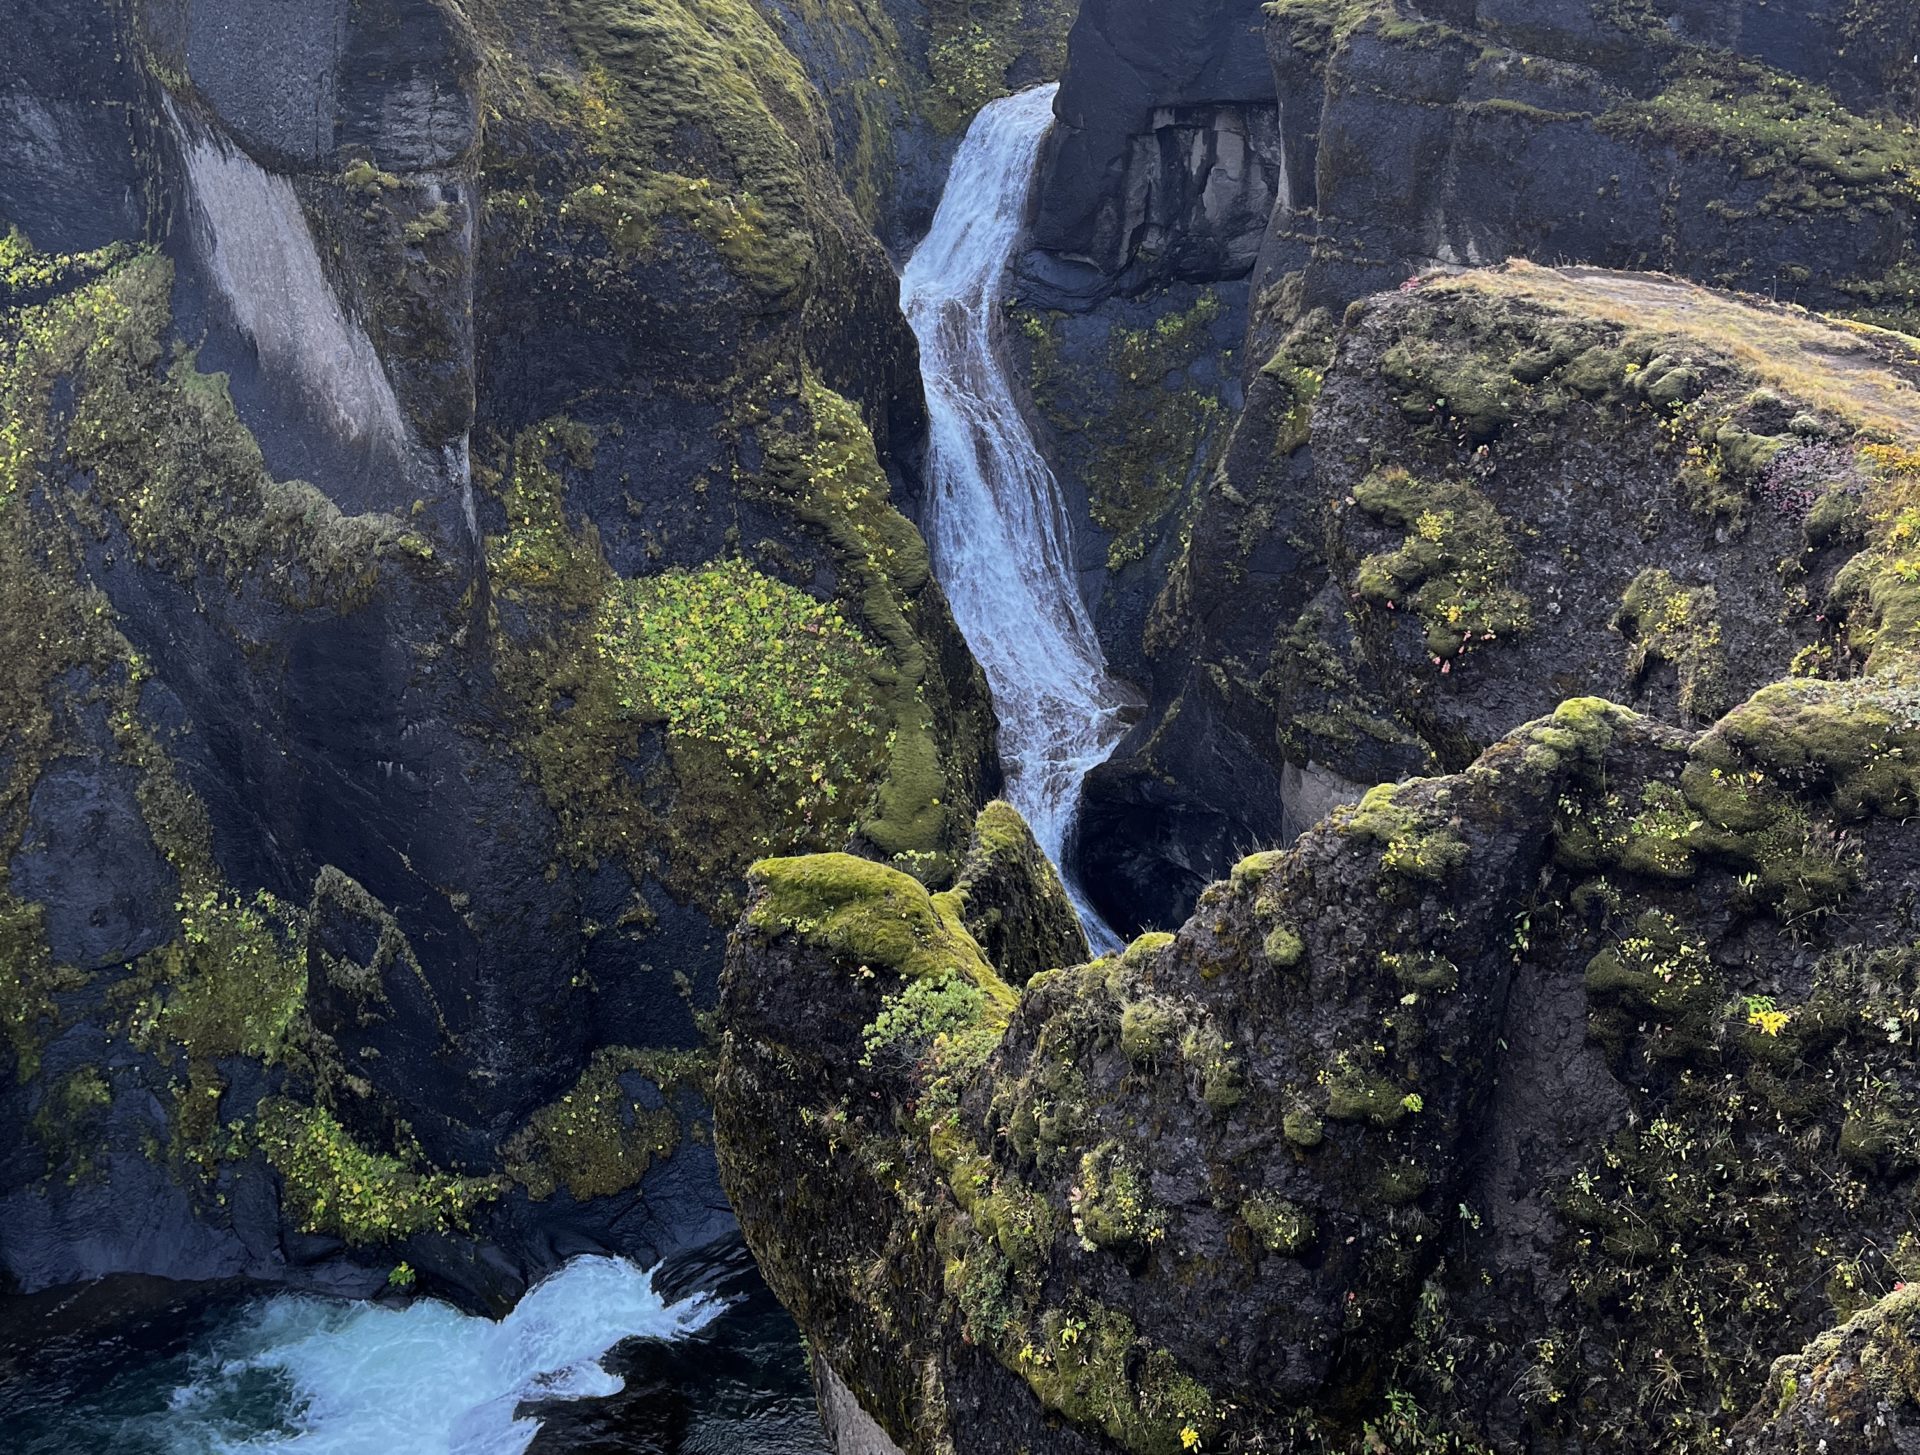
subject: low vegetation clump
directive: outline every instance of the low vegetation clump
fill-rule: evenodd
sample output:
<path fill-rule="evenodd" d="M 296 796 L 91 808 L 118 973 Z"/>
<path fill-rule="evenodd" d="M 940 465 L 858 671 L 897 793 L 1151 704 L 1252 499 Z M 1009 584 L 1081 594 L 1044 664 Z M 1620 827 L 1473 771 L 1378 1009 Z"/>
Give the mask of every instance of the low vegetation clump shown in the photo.
<path fill-rule="evenodd" d="M 273 1098 L 260 1105 L 257 1136 L 268 1160 L 282 1178 L 287 1206 L 304 1231 L 340 1237 L 350 1244 L 386 1243 L 429 1231 L 445 1232 L 465 1228 L 471 1212 L 503 1191 L 499 1179 L 462 1177 L 421 1167 L 418 1154 L 399 1156 L 371 1151 L 359 1143 L 327 1110 Z"/>
<path fill-rule="evenodd" d="M 872 675 L 884 661 L 831 604 L 823 604 L 733 558 L 697 571 L 675 571 L 620 582 L 610 595 L 597 624 L 596 644 L 621 686 L 620 707 L 638 716 L 661 714 L 671 736 L 717 749 L 725 761 L 801 811 L 826 806 L 870 777 L 885 746 L 885 731 L 872 706 Z"/>
<path fill-rule="evenodd" d="M 1613 623 L 1631 642 L 1627 663 L 1628 682 L 1636 687 L 1655 665 L 1671 665 L 1677 674 L 1677 703 L 1684 716 L 1697 721 L 1713 720 L 1727 707 L 1727 671 L 1719 621 L 1717 594 L 1712 586 L 1684 587 L 1665 569 L 1647 567 L 1632 581 Z"/>
<path fill-rule="evenodd" d="M 579 1080 L 555 1101 L 535 1112 L 521 1131 L 507 1140 L 502 1149 L 506 1170 L 536 1199 L 548 1198 L 561 1186 L 578 1202 L 609 1196 L 637 1186 L 654 1161 L 670 1157 L 678 1144 L 679 1126 L 673 1110 L 662 1101 L 651 1106 L 628 1088 L 629 1079 L 650 1081 L 661 1091 L 672 1089 L 695 1071 L 692 1056 L 611 1047 L 596 1051 Z"/>
<path fill-rule="evenodd" d="M 1865 116 L 1849 110 L 1824 88 L 1732 57 L 1695 54 L 1682 63 L 1666 88 L 1651 100 L 1618 107 L 1602 119 L 1602 128 L 1628 134 L 1650 134 L 1686 150 L 1711 151 L 1735 161 L 1746 177 L 1773 179 L 1775 204 L 1806 210 L 1841 207 L 1888 196 L 1920 201 L 1920 127 L 1890 116 Z"/>
<path fill-rule="evenodd" d="M 1306 1250 L 1316 1234 L 1312 1216 L 1297 1204 L 1286 1199 L 1263 1193 L 1247 1200 L 1241 1207 L 1241 1217 L 1260 1245 L 1268 1252 L 1292 1257 Z"/>
<path fill-rule="evenodd" d="M 1336 820 L 1342 831 L 1381 845 L 1383 867 L 1404 878 L 1431 883 L 1444 882 L 1465 863 L 1469 847 L 1444 824 L 1435 822 L 1436 815 L 1429 809 L 1410 807 L 1399 802 L 1400 785 L 1382 784 L 1368 791 L 1359 804 L 1336 812 Z"/>
<path fill-rule="evenodd" d="M 1225 434 L 1219 383 L 1231 374 L 1231 358 L 1215 344 L 1215 326 L 1224 308 L 1219 296 L 1208 291 L 1186 308 L 1169 312 L 1139 328 L 1114 326 L 1091 361 L 1071 364 L 1063 356 L 1061 315 L 1024 314 L 1023 327 L 1034 343 L 1031 368 L 1034 397 L 1063 438 L 1087 443 L 1083 466 L 1092 521 L 1109 538 L 1108 567 L 1115 571 L 1146 556 L 1161 536 L 1163 526 L 1193 482 L 1203 478 Z"/>
<path fill-rule="evenodd" d="M 1002 1013 L 1014 1003 L 1015 993 L 994 973 L 951 905 L 949 895 L 930 895 L 920 883 L 898 870 L 847 854 L 820 854 L 795 858 L 763 860 L 751 867 L 750 880 L 759 892 L 748 911 L 747 924 L 763 934 L 793 933 L 837 955 L 873 970 L 886 969 L 908 981 L 958 974 L 975 984 Z"/>
<path fill-rule="evenodd" d="M 1362 599 L 1391 611 L 1408 610 L 1422 623 L 1426 650 L 1442 664 L 1484 644 L 1519 635 L 1532 625 L 1526 598 L 1510 584 L 1519 560 L 1502 517 L 1485 494 L 1463 482 L 1428 485 L 1398 467 L 1371 474 L 1353 493 L 1360 510 L 1409 532 L 1400 548 L 1366 557 L 1355 574 L 1353 586 Z"/>
<path fill-rule="evenodd" d="M 1084 1154 L 1079 1163 L 1079 1176 L 1070 1200 L 1075 1230 L 1090 1248 L 1125 1248 L 1156 1243 L 1166 1235 L 1163 1215 L 1152 1204 L 1143 1172 L 1134 1160 L 1114 1141 L 1106 1141 Z"/>
<path fill-rule="evenodd" d="M 931 30 L 928 55 L 929 82 L 924 111 L 936 127 L 950 132 L 962 129 L 981 106 L 1011 91 L 1010 74 L 1017 62 L 1026 57 L 1036 78 L 1056 77 L 1064 70 L 1066 37 L 1078 8 L 1069 0 L 932 0 L 928 7 Z"/>

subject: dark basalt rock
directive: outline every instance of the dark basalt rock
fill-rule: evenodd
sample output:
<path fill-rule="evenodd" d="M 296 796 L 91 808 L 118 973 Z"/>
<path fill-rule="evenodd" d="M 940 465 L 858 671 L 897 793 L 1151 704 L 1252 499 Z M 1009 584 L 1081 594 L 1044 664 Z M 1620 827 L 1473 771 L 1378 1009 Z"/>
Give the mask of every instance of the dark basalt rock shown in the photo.
<path fill-rule="evenodd" d="M 1283 5 L 1268 22 L 1290 186 L 1266 236 L 1257 284 L 1282 290 L 1291 311 L 1341 305 L 1435 263 L 1483 265 L 1514 257 L 1660 269 L 1824 308 L 1904 307 L 1883 284 L 1907 264 L 1911 209 L 1873 168 L 1822 170 L 1820 127 L 1863 123 L 1825 118 L 1792 135 L 1810 156 L 1773 155 L 1757 121 L 1735 115 L 1770 87 L 1776 104 L 1808 83 L 1829 87 L 1871 127 L 1878 116 L 1897 126 L 1916 112 L 1912 11 L 1898 6 L 1758 5 L 1736 0 L 1612 10 L 1580 3 L 1403 5 L 1396 1 L 1330 13 L 1314 6 Z M 1701 74 L 1728 78 L 1712 103 L 1657 104 Z"/>
<path fill-rule="evenodd" d="M 1776 1360 L 1763 1396 L 1732 1433 L 1731 1448 L 1754 1455 L 1852 1455 L 1889 1450 L 1904 1455 L 1920 1445 L 1920 1285 L 1890 1295 L 1841 1326 L 1824 1333 L 1799 1353 Z"/>
<path fill-rule="evenodd" d="M 56 368 L 21 394 L 28 447 L 0 490 L 0 602 L 6 605 L 0 781 L 0 1281 L 28 1290 L 118 1271 L 256 1278 L 364 1294 L 404 1259 L 426 1290 L 492 1311 L 572 1253 L 612 1250 L 650 1262 L 730 1225 L 706 1148 L 700 1046 L 745 863 L 764 848 L 863 842 L 874 781 L 848 785 L 838 830 L 780 828 L 714 799 L 737 777 L 723 766 L 690 778 L 670 723 L 628 720 L 582 749 L 576 725 L 609 708 L 587 644 L 630 580 L 731 558 L 837 607 L 886 663 L 872 675 L 915 745 L 923 795 L 950 806 L 885 839 L 951 875 L 995 778 L 987 690 L 901 516 L 922 417 L 912 345 L 874 219 L 906 206 L 876 187 L 908 102 L 772 111 L 739 90 L 775 80 L 730 68 L 725 106 L 696 64 L 710 31 L 671 36 L 684 123 L 659 132 L 617 79 L 658 75 L 653 51 L 602 64 L 609 33 L 537 0 L 476 13 L 435 0 L 309 6 L 169 0 L 60 17 L 8 0 L 0 95 L 0 230 L 22 228 L 0 281 L 9 327 L 38 328 L 100 280 L 129 312 L 109 350 Z M 909 67 L 866 13 L 836 6 L 764 24 L 774 61 L 842 89 Z M 531 1162 L 564 1150 L 592 1167 L 611 1139 L 634 1183 L 584 1198 Z M 783 254 L 710 225 L 742 190 L 784 208 Z M 569 1121 L 567 1098 L 609 1055 L 613 1122 Z M 372 1192 L 356 1212 L 320 1177 L 347 1165 Z M 635 233 L 593 202 L 611 190 L 648 219 Z M 798 157 L 775 186 L 738 168 Z M 625 1145 L 666 1119 L 668 1148 Z M 1059 927 L 1040 919 L 1016 932 L 1045 947 Z"/>
<path fill-rule="evenodd" d="M 1208 0 L 1171 10 L 1130 0 L 1091 0 L 1082 7 L 1070 38 L 1069 66 L 1055 107 L 1060 122 L 1045 146 L 1029 253 L 1021 266 L 1021 292 L 1046 306 L 1081 306 L 1116 288 L 1128 291 L 1174 280 L 1203 281 L 1240 277 L 1252 267 L 1280 182 L 1280 140 L 1276 123 L 1274 81 L 1257 44 L 1261 13 L 1255 0 Z"/>
<path fill-rule="evenodd" d="M 961 903 L 961 919 L 1004 978 L 1019 986 L 1047 970 L 1085 960 L 1088 950 L 1085 935 L 1058 876 L 1016 810 L 1003 801 L 994 801 L 982 810 L 953 890 Z"/>
<path fill-rule="evenodd" d="M 1852 1114 L 1820 1087 L 1885 1075 L 1905 1098 L 1920 1088 L 1909 1049 L 1874 1050 L 1844 987 L 1867 960 L 1909 983 L 1911 910 L 1878 910 L 1914 870 L 1911 835 L 1892 819 L 1862 825 L 1862 920 L 1804 946 L 1799 928 L 1741 909 L 1733 866 L 1703 868 L 1684 888 L 1615 861 L 1598 892 L 1572 837 L 1609 796 L 1650 794 L 1712 742 L 1590 700 L 1504 738 L 1465 773 L 1385 790 L 1310 830 L 1289 853 L 1254 856 L 1206 893 L 1182 932 L 1031 983 L 985 1059 L 898 1061 L 861 1048 L 927 977 L 973 973 L 875 954 L 922 913 L 880 887 L 831 901 L 861 918 L 819 915 L 782 896 L 813 861 L 791 861 L 735 934 L 723 1006 L 729 1029 L 716 1103 L 720 1158 L 751 1246 L 815 1349 L 902 1451 L 1179 1451 L 1192 1437 L 1227 1450 L 1282 1448 L 1308 1430 L 1323 1448 L 1360 1451 L 1391 1421 L 1486 1447 L 1641 1451 L 1718 1446 L 1724 1408 L 1764 1407 L 1768 1353 L 1811 1337 L 1834 1313 L 1819 1294 L 1828 1235 L 1879 1247 L 1903 1225 L 1913 1158 L 1870 1164 L 1824 1138 Z M 1797 1134 L 1793 1166 L 1851 1167 L 1846 1196 L 1769 1200 L 1771 1146 Z M 1643 999 L 1625 966 L 1638 933 L 1671 976 L 1697 962 L 1700 987 Z M 1643 1359 L 1699 1317 L 1722 1361 Z M 1724 1182 L 1650 1192 L 1707 1144 L 1720 1147 Z M 1812 1040 L 1776 1047 L 1747 1004 L 1775 1005 Z M 1779 1073 L 1807 1096 L 1720 1117 Z M 1696 1199 L 1739 1221 L 1764 1204 L 1775 1223 L 1729 1239 Z M 1914 1250 L 1904 1245 L 1863 1277 L 1883 1288 Z M 1601 1406 L 1553 1396 L 1570 1383 L 1605 1395 Z M 1593 1305 L 1600 1289 L 1639 1291 L 1633 1303 Z M 1739 1298 L 1763 1286 L 1782 1302 Z"/>

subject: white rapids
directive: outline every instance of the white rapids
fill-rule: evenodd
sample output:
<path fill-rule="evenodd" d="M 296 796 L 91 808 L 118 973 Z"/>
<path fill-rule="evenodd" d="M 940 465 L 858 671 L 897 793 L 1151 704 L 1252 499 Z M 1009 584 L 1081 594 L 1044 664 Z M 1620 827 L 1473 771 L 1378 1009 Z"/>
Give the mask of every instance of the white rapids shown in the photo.
<path fill-rule="evenodd" d="M 539 1429 L 538 1420 L 515 1415 L 523 1400 L 603 1398 L 623 1387 L 599 1362 L 620 1340 L 636 1336 L 672 1340 L 694 1333 L 722 1311 L 724 1302 L 698 1295 L 671 1305 L 654 1291 L 649 1272 L 612 1257 L 580 1257 L 540 1283 L 500 1322 L 467 1315 L 437 1300 L 420 1300 L 403 1309 L 285 1294 L 268 1299 L 175 1394 L 157 1432 L 171 1455 L 521 1455 Z"/>
<path fill-rule="evenodd" d="M 1009 798 L 1026 818 L 1043 850 L 1058 865 L 1096 953 L 1118 948 L 1118 940 L 1088 905 L 1062 860 L 1084 776 L 1109 756 L 1126 730 L 1120 712 L 1130 698 L 1108 674 L 1103 652 L 1077 587 L 1058 484 L 1033 439 L 1010 388 L 999 346 L 1007 267 L 1019 238 L 1057 86 L 1048 84 L 993 103 L 979 112 L 955 158 L 933 226 L 903 272 L 902 307 L 919 341 L 930 420 L 927 532 L 932 558 L 958 623 L 986 674 L 999 712 Z"/>

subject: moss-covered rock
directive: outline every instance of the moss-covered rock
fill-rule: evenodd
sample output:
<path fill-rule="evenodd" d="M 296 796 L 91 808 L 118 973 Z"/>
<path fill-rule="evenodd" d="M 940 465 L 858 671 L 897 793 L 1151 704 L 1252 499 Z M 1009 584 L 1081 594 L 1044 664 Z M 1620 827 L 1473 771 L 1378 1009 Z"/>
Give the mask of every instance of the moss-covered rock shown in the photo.
<path fill-rule="evenodd" d="M 1819 1336 L 1800 1354 L 1780 1357 L 1771 1371 L 1766 1390 L 1733 1434 L 1738 1446 L 1768 1455 L 1806 1455 L 1823 1450 L 1836 1454 L 1899 1447 L 1915 1438 L 1920 1424 L 1920 1290 L 1910 1289 L 1889 1295 L 1844 1324 Z"/>
<path fill-rule="evenodd" d="M 986 805 L 978 816 L 970 845 L 952 892 L 963 922 L 1003 979 L 1018 987 L 1047 970 L 1084 962 L 1090 955 L 1077 914 L 1058 876 L 1017 811 L 1007 802 L 996 800 Z"/>

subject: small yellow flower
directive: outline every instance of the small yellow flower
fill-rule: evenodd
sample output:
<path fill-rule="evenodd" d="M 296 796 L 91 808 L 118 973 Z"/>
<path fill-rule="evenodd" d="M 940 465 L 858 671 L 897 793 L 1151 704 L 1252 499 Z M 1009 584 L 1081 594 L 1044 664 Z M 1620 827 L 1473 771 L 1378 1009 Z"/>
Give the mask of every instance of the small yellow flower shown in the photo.
<path fill-rule="evenodd" d="M 1789 1012 L 1775 1010 L 1764 1010 L 1751 1013 L 1748 1018 L 1748 1023 L 1758 1029 L 1765 1035 L 1771 1037 L 1778 1036 L 1789 1022 Z"/>
<path fill-rule="evenodd" d="M 1201 1445 L 1201 1436 L 1198 1430 L 1190 1424 L 1182 1428 L 1180 1432 L 1181 1445 L 1183 1450 L 1195 1450 Z"/>

